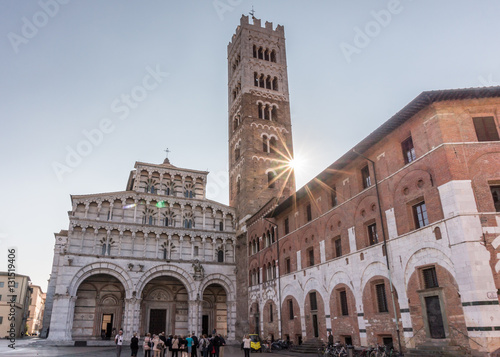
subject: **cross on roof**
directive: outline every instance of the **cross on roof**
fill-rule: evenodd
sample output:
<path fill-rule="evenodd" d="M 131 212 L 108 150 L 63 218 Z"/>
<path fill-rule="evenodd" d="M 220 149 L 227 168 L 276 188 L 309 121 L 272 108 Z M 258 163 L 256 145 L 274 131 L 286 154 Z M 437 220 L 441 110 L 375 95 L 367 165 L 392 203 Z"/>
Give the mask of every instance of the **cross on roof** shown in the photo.
<path fill-rule="evenodd" d="M 253 6 L 252 4 L 252 9 L 249 13 L 253 18 L 255 13 Z"/>
<path fill-rule="evenodd" d="M 164 150 L 166 153 L 166 157 L 168 160 L 168 155 L 171 151 L 167 148 L 168 149 Z"/>

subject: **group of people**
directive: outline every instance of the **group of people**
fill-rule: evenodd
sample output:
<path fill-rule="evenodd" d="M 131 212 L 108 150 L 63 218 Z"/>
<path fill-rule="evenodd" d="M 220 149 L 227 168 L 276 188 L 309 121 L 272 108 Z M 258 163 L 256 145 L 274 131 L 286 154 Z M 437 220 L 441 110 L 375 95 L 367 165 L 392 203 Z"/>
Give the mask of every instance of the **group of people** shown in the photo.
<path fill-rule="evenodd" d="M 158 335 L 147 333 L 143 343 L 144 357 L 223 357 L 224 351 L 224 347 L 226 343 L 223 337 L 214 330 L 214 333 L 209 335 L 204 334 L 197 337 L 194 332 L 189 335 L 170 335 L 167 337 L 164 332 Z M 130 343 L 131 356 L 136 357 L 139 349 L 139 339 L 135 331 Z M 117 357 L 121 357 L 121 350 L 123 343 L 123 332 L 121 329 L 114 339 L 117 346 Z M 199 349 L 200 355 L 197 354 Z"/>

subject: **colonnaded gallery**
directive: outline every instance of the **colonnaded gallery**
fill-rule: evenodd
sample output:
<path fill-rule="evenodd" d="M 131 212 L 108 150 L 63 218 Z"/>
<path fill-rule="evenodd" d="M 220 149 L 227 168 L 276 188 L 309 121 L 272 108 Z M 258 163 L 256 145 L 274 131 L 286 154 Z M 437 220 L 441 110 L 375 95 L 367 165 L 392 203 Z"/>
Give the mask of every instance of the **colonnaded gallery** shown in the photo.
<path fill-rule="evenodd" d="M 500 87 L 442 90 L 422 93 L 303 187 L 296 192 L 292 165 L 282 165 L 293 158 L 293 153 L 284 28 L 243 16 L 228 46 L 228 107 L 230 206 L 207 200 L 205 193 L 208 172 L 175 167 L 167 160 L 161 164 L 136 162 L 124 191 L 73 196 L 68 229 L 55 234 L 54 262 L 47 295 L 44 331 L 51 340 L 96 340 L 109 337 L 122 327 L 127 337 L 137 329 L 141 335 L 164 331 L 168 334 L 203 333 L 216 329 L 232 341 L 248 332 L 299 342 L 325 338 L 330 330 L 336 340 L 356 345 L 393 344 L 412 354 L 420 348 L 447 348 L 460 353 L 485 354 L 500 350 L 500 144 L 499 135 Z"/>

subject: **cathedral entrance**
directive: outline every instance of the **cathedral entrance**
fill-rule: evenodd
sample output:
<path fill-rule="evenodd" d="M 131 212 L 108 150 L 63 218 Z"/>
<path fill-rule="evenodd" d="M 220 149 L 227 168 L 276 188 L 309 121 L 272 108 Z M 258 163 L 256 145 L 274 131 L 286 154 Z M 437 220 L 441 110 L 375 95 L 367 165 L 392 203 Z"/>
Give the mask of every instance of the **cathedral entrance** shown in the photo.
<path fill-rule="evenodd" d="M 89 277 L 82 282 L 78 288 L 76 295 L 77 299 L 75 305 L 72 332 L 73 340 L 108 339 L 113 337 L 122 325 L 125 291 L 123 286 L 115 277 L 105 274 L 97 274 Z"/>
<path fill-rule="evenodd" d="M 145 335 L 146 333 L 157 334 L 161 333 L 183 335 L 188 333 L 188 294 L 186 288 L 180 280 L 169 276 L 162 276 L 153 279 L 147 283 L 142 292 L 141 315 L 141 321 L 140 334 Z"/>
<path fill-rule="evenodd" d="M 202 318 L 202 331 L 206 328 L 209 334 L 213 333 L 214 328 L 220 335 L 226 336 L 228 332 L 227 315 L 227 297 L 226 292 L 222 286 L 218 284 L 211 284 L 203 291 Z"/>
<path fill-rule="evenodd" d="M 165 309 L 151 309 L 150 312 L 149 323 L 149 327 L 148 331 L 149 331 L 153 334 L 160 334 L 161 332 L 165 332 L 166 328 L 167 321 L 166 318 L 167 314 L 167 310 Z"/>

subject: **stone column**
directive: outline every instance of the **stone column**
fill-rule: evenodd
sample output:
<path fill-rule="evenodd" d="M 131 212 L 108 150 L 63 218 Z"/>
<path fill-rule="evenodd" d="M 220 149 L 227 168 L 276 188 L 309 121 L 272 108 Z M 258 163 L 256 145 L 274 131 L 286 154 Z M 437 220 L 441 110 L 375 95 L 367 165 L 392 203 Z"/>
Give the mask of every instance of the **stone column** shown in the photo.
<path fill-rule="evenodd" d="M 228 301 L 227 304 L 227 328 L 228 340 L 235 340 L 236 337 L 235 332 L 236 312 L 236 302 L 234 301 Z"/>
<path fill-rule="evenodd" d="M 83 228 L 82 229 L 82 234 L 80 246 L 80 252 L 84 251 L 83 250 L 83 246 L 85 237 L 86 230 L 87 228 L 85 227 Z"/>
<path fill-rule="evenodd" d="M 183 236 L 182 234 L 179 238 L 179 259 L 182 260 L 183 240 Z"/>
<path fill-rule="evenodd" d="M 196 299 L 198 300 L 189 300 L 188 303 L 188 332 L 190 335 L 193 330 L 198 337 L 199 329 L 198 331 L 199 322 L 200 318 L 199 311 L 200 300 Z"/>
<path fill-rule="evenodd" d="M 121 256 L 121 250 L 123 238 L 123 233 L 125 232 L 121 231 L 119 233 L 119 238 L 118 251 L 118 255 Z"/>
<path fill-rule="evenodd" d="M 72 333 L 73 321 L 75 304 L 77 298 L 69 296 L 70 295 L 55 294 L 50 325 L 50 330 L 48 340 L 55 341 L 72 341 Z"/>
<path fill-rule="evenodd" d="M 140 309 L 141 299 L 137 299 L 135 296 L 131 298 L 125 299 L 124 318 L 122 323 L 124 331 L 124 335 L 126 339 L 130 339 L 135 331 L 139 333 L 140 320 L 141 316 L 140 315 Z"/>

